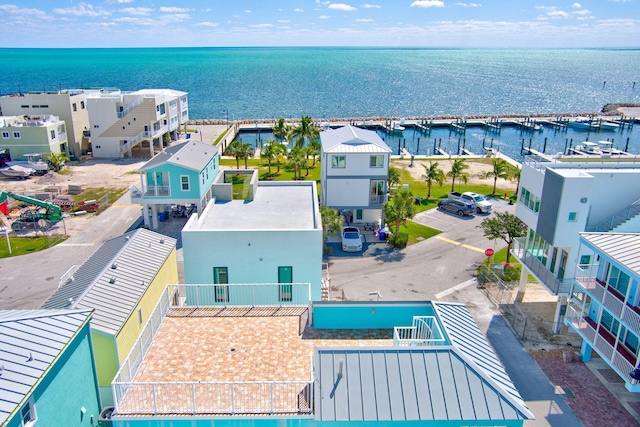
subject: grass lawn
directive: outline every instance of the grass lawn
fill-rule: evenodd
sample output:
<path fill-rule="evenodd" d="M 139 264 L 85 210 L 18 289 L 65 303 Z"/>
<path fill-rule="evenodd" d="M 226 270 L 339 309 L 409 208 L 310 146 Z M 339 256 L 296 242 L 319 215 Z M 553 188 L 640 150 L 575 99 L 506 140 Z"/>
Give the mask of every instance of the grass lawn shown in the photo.
<path fill-rule="evenodd" d="M 85 200 L 98 200 L 106 194 L 109 193 L 109 201 L 112 205 L 116 201 L 127 191 L 127 187 L 118 188 L 114 189 L 110 188 L 98 187 L 100 188 L 87 188 L 80 194 L 71 196 L 73 201 L 78 202 Z"/>
<path fill-rule="evenodd" d="M 441 233 L 441 231 L 434 229 L 412 221 L 406 221 L 406 224 L 400 226 L 400 233 L 408 233 L 408 240 L 407 245 L 411 245 L 427 239 Z M 393 225 L 390 225 L 389 229 L 393 232 L 395 228 Z"/>
<path fill-rule="evenodd" d="M 66 237 L 62 236 L 54 236 L 45 238 L 41 236 L 39 237 L 10 237 L 10 241 L 12 253 L 10 255 L 5 237 L 1 237 L 0 250 L 0 258 L 6 258 L 12 256 L 16 256 L 36 252 L 47 248 L 66 240 Z"/>

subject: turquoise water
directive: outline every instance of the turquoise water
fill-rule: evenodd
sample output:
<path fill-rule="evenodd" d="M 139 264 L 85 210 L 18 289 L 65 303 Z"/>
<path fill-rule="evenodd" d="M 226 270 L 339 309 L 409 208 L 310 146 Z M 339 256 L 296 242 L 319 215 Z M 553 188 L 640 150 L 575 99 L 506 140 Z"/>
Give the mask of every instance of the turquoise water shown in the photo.
<path fill-rule="evenodd" d="M 0 49 L 0 93 L 5 94 L 21 91 L 95 87 L 116 87 L 126 90 L 145 88 L 172 88 L 189 92 L 190 118 L 225 118 L 228 109 L 230 119 L 254 119 L 310 115 L 315 118 L 336 117 L 370 117 L 554 113 L 599 111 L 604 104 L 612 102 L 640 102 L 640 50 L 575 49 L 539 50 L 352 48 L 145 48 L 141 49 Z"/>

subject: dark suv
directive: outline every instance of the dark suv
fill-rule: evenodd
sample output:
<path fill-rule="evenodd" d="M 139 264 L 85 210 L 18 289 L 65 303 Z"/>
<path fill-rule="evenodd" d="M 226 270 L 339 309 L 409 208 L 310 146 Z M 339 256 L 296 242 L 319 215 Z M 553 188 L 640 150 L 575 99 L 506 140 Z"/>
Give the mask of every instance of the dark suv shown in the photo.
<path fill-rule="evenodd" d="M 475 205 L 472 203 L 460 200 L 445 199 L 441 199 L 438 203 L 438 209 L 444 211 L 455 213 L 461 217 L 465 215 L 472 215 L 476 210 Z"/>

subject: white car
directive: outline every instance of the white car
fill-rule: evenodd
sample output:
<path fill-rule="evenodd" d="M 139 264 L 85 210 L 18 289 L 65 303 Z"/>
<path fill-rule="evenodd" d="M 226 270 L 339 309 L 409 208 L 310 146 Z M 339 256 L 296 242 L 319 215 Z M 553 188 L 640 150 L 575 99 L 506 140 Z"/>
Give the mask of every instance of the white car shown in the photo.
<path fill-rule="evenodd" d="M 477 213 L 490 213 L 492 209 L 492 204 L 483 196 L 479 194 L 471 192 L 462 193 L 462 198 L 466 199 L 475 203 Z"/>
<path fill-rule="evenodd" d="M 346 252 L 361 252 L 363 247 L 362 242 L 362 237 L 358 228 L 349 226 L 350 227 L 344 227 L 341 236 L 342 250 Z"/>

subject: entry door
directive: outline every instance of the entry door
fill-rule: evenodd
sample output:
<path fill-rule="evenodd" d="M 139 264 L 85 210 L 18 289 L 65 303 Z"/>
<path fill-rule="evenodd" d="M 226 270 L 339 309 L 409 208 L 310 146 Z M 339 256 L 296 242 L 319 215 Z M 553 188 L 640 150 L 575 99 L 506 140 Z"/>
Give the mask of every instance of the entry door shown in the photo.
<path fill-rule="evenodd" d="M 284 267 L 278 267 L 278 283 L 288 283 L 285 285 L 279 285 L 279 302 L 292 302 L 292 266 L 286 266 Z"/>
<path fill-rule="evenodd" d="M 563 281 L 564 279 L 565 272 L 568 255 L 567 251 L 562 250 L 560 261 L 560 263 L 557 276 L 558 280 Z"/>
<path fill-rule="evenodd" d="M 219 284 L 224 285 L 228 284 L 228 267 L 214 267 L 213 270 L 214 280 L 214 284 Z M 214 286 L 215 300 L 217 302 L 229 302 L 229 295 L 228 286 Z"/>

